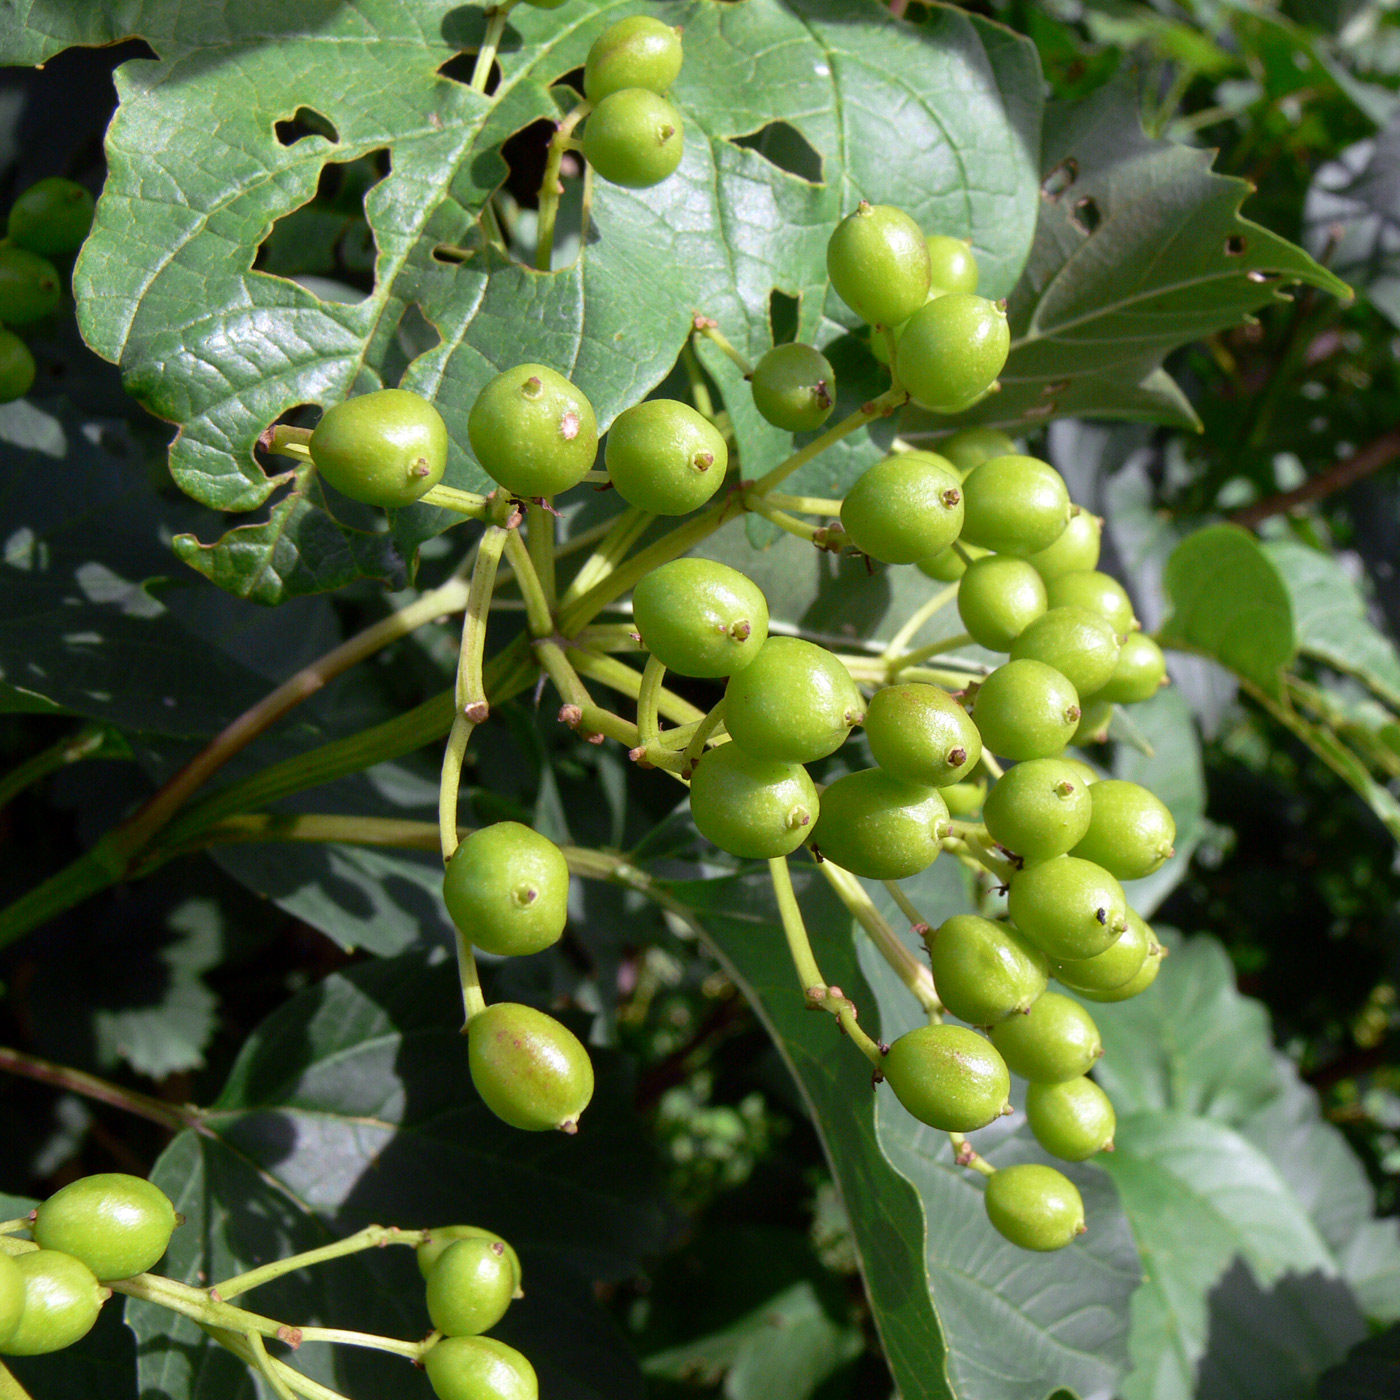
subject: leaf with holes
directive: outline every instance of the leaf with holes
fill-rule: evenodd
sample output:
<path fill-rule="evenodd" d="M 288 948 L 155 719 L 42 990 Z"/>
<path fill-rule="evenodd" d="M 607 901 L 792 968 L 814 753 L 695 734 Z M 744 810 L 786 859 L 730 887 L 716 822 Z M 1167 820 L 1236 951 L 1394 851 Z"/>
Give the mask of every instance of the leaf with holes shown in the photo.
<path fill-rule="evenodd" d="M 967 420 L 1021 429 L 1054 416 L 1107 417 L 1198 427 L 1195 411 L 1161 364 L 1171 349 L 1239 323 L 1276 296 L 1282 282 L 1307 282 L 1341 298 L 1350 295 L 1346 285 L 1294 245 L 1240 216 L 1239 207 L 1249 190 L 1245 181 L 1212 173 L 1210 152 L 1146 136 L 1140 124 L 1136 79 L 1127 76 L 1078 101 L 1053 103 L 1046 110 L 1039 221 L 1030 260 L 1010 300 L 1012 347 L 998 393 L 964 416 Z M 921 414 L 920 427 L 936 432 L 940 420 Z"/>
<path fill-rule="evenodd" d="M 107 135 L 109 179 L 74 278 L 82 327 L 90 345 L 122 366 L 127 386 L 155 413 L 180 425 L 170 464 L 182 489 L 221 511 L 250 512 L 292 487 L 268 525 L 235 531 L 208 549 L 184 540 L 182 553 L 223 586 L 266 602 L 338 584 L 358 572 L 385 578 L 385 556 L 253 456 L 257 435 L 293 410 L 397 382 L 436 401 L 453 439 L 446 481 L 473 490 L 488 484 L 466 449 L 466 418 L 477 391 L 500 368 L 540 359 L 570 374 L 592 398 L 603 425 L 664 378 L 700 309 L 718 319 L 752 352 L 769 344 L 768 303 L 774 287 L 799 300 L 802 334 L 816 328 L 828 298 L 823 249 L 837 218 L 861 197 L 899 202 L 930 227 L 972 238 L 991 284 L 1009 289 L 1028 251 L 1034 218 L 1040 79 L 1030 44 L 952 8 L 936 8 L 916 24 L 830 0 L 578 4 L 561 13 L 514 9 L 499 53 L 500 79 L 489 99 L 440 70 L 483 40 L 484 12 L 444 0 L 374 0 L 324 7 L 310 26 L 303 10 L 266 0 L 225 10 L 152 1 L 74 10 L 65 0 L 24 0 L 7 44 L 9 61 L 38 62 L 69 44 L 144 37 L 159 57 L 125 63 L 117 74 L 121 103 Z M 478 219 L 507 172 L 500 144 L 517 131 L 558 114 L 550 86 L 581 64 L 594 38 L 619 15 L 650 9 L 685 28 L 687 62 L 673 90 L 688 131 L 682 168 L 662 185 L 638 193 L 596 181 L 589 239 L 574 266 L 542 276 L 485 245 Z M 313 201 L 327 166 L 361 167 L 370 159 L 389 170 L 362 198 L 375 249 L 373 287 L 355 302 L 324 299 L 298 281 L 254 269 L 279 222 Z M 790 129 L 821 160 L 822 183 L 778 167 L 774 124 Z M 414 506 L 393 527 L 403 558 L 453 517 Z M 427 323 L 435 343 L 406 360 L 401 332 Z"/>

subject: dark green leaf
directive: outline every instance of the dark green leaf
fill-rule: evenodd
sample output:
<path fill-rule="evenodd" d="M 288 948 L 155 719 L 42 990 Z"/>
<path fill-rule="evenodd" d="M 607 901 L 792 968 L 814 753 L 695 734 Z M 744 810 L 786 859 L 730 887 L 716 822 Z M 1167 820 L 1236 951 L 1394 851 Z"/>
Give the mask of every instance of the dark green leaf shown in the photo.
<path fill-rule="evenodd" d="M 1318 1400 L 1391 1400 L 1400 1390 L 1400 1325 L 1381 1334 L 1358 1343 L 1343 1362 L 1320 1377 L 1317 1389 Z"/>

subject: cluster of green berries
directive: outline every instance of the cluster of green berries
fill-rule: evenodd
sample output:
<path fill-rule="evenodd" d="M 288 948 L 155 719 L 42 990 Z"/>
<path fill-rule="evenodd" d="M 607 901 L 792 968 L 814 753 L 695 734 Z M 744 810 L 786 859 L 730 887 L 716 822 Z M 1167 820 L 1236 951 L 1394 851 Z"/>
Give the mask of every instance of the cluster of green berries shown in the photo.
<path fill-rule="evenodd" d="M 179 1219 L 169 1198 L 147 1180 L 124 1174 L 100 1174 L 79 1179 L 47 1198 L 30 1217 L 34 1245 L 7 1235 L 0 1242 L 0 1355 L 25 1356 L 52 1353 L 76 1343 L 90 1331 L 110 1291 L 104 1284 L 146 1272 L 163 1256 Z"/>
<path fill-rule="evenodd" d="M 87 235 L 93 221 L 94 201 L 86 189 L 71 181 L 53 176 L 35 183 L 18 196 L 9 214 L 6 238 L 0 242 L 0 404 L 23 397 L 33 385 L 37 366 L 28 347 L 12 328 L 28 326 L 53 312 L 61 296 L 62 278 L 52 259 L 66 259 L 75 254 Z"/>
<path fill-rule="evenodd" d="M 417 1249 L 418 1267 L 425 1281 L 426 1304 L 433 1328 L 441 1335 L 426 1352 L 422 1361 L 437 1400 L 538 1400 L 537 1374 L 526 1357 L 513 1347 L 483 1334 L 498 1324 L 513 1300 L 523 1296 L 521 1263 L 515 1251 L 503 1238 L 477 1226 L 456 1225 L 432 1229 Z"/>

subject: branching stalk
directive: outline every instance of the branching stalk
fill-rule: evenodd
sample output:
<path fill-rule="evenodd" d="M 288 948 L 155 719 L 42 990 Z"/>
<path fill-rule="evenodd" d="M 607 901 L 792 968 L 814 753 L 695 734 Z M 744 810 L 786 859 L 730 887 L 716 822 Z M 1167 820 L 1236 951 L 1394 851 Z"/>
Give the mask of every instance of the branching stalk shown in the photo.
<path fill-rule="evenodd" d="M 552 268 L 552 258 L 559 203 L 563 190 L 560 174 L 562 158 L 569 145 L 573 130 L 592 110 L 592 103 L 584 99 L 558 125 L 549 146 L 546 165 L 539 193 L 539 213 L 535 266 L 538 271 L 549 272 Z"/>
<path fill-rule="evenodd" d="M 214 1284 L 212 1290 L 225 1302 L 242 1293 L 298 1270 L 369 1249 L 395 1245 L 418 1246 L 428 1238 L 428 1232 L 372 1225 L 332 1244 L 280 1259 Z"/>

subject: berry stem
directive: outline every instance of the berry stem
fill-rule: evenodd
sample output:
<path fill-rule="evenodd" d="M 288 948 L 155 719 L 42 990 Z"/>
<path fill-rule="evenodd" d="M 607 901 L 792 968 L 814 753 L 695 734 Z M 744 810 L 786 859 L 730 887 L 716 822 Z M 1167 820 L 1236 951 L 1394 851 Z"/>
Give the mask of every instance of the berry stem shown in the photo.
<path fill-rule="evenodd" d="M 527 537 L 528 551 L 548 610 L 553 610 L 556 600 L 555 551 L 556 534 L 555 519 L 552 509 L 552 500 L 546 498 L 541 502 L 531 502 L 527 509 Z"/>
<path fill-rule="evenodd" d="M 885 960 L 931 1018 L 942 1011 L 930 971 L 907 946 L 876 908 L 858 878 L 829 860 L 824 860 L 820 868 L 827 881 L 850 913 L 860 924 Z"/>
<path fill-rule="evenodd" d="M 751 378 L 753 371 L 753 366 L 748 360 L 723 334 L 711 318 L 697 315 L 695 319 L 695 332 L 709 340 L 727 357 L 733 362 L 746 379 Z"/>
<path fill-rule="evenodd" d="M 463 491 L 441 484 L 432 487 L 419 498 L 419 503 L 447 509 L 468 518 L 483 519 L 488 511 L 487 498 L 474 493 Z"/>
<path fill-rule="evenodd" d="M 345 1396 L 307 1377 L 278 1359 L 269 1357 L 270 1367 L 296 1395 L 308 1400 L 348 1400 Z M 244 1335 L 231 1330 L 201 1324 L 203 1330 L 217 1342 L 249 1366 L 256 1366 L 253 1350 Z"/>
<path fill-rule="evenodd" d="M 659 743 L 658 699 L 667 668 L 653 655 L 648 655 L 643 672 L 637 699 L 637 726 L 641 744 L 649 747 Z"/>
<path fill-rule="evenodd" d="M 643 674 L 613 657 L 580 649 L 573 652 L 574 663 L 579 673 L 597 681 L 635 701 L 640 699 Z M 704 712 L 664 687 L 658 688 L 658 708 L 661 715 L 672 722 L 681 724 L 695 722 L 704 718 Z"/>
<path fill-rule="evenodd" d="M 839 518 L 843 503 L 840 499 L 816 497 L 769 492 L 764 497 L 767 503 L 777 508 L 800 513 L 828 517 Z"/>
<path fill-rule="evenodd" d="M 85 725 L 74 734 L 66 736 L 18 765 L 0 779 L 0 809 L 4 808 L 16 795 L 44 777 L 68 765 L 96 755 L 101 751 L 106 741 L 108 732 L 104 725 L 94 722 Z"/>
<path fill-rule="evenodd" d="M 304 1343 L 316 1341 L 351 1346 L 394 1354 L 416 1361 L 421 1357 L 431 1343 L 405 1341 L 393 1338 L 343 1329 L 312 1327 L 298 1327 L 297 1331 Z M 438 1340 L 434 1334 L 430 1341 Z"/>
<path fill-rule="evenodd" d="M 984 749 L 981 760 L 982 765 L 990 772 L 993 778 L 999 780 L 1004 776 L 1005 770 L 996 758 Z"/>
<path fill-rule="evenodd" d="M 312 435 L 312 430 L 279 423 L 264 433 L 259 440 L 259 445 L 271 454 L 287 456 L 303 462 L 311 462 L 309 445 Z"/>
<path fill-rule="evenodd" d="M 553 683 L 563 703 L 581 708 L 592 705 L 593 701 L 578 672 L 557 642 L 551 639 L 539 639 L 534 644 L 535 655 L 541 667 Z"/>
<path fill-rule="evenodd" d="M 535 268 L 546 273 L 552 270 L 553 247 L 562 185 L 560 178 L 562 158 L 569 145 L 573 130 L 591 112 L 593 104 L 585 99 L 577 105 L 558 125 L 549 146 L 546 165 L 539 192 L 539 212 Z"/>
<path fill-rule="evenodd" d="M 697 411 L 711 422 L 715 420 L 716 414 L 712 397 L 702 369 L 694 351 L 692 341 L 688 338 L 682 346 L 680 359 L 688 379 L 692 401 Z"/>
<path fill-rule="evenodd" d="M 31 1229 L 33 1222 L 30 1215 L 21 1217 L 0 1223 L 0 1234 L 12 1234 Z"/>
<path fill-rule="evenodd" d="M 996 1168 L 972 1148 L 962 1133 L 950 1132 L 948 1136 L 953 1148 L 956 1165 L 967 1167 L 986 1176 L 995 1174 Z"/>
<path fill-rule="evenodd" d="M 128 1279 L 113 1281 L 107 1285 L 115 1292 L 159 1305 L 189 1318 L 200 1324 L 224 1328 L 246 1336 L 249 1331 L 276 1338 L 284 1332 L 285 1323 L 219 1301 L 208 1292 L 160 1275 L 145 1273 Z"/>
<path fill-rule="evenodd" d="M 576 639 L 580 646 L 602 653 L 634 654 L 641 650 L 642 644 L 632 623 L 593 624 L 583 629 Z"/>
<path fill-rule="evenodd" d="M 371 1225 L 335 1243 L 287 1257 L 216 1283 L 213 1288 L 222 1300 L 227 1301 L 238 1295 L 291 1272 L 368 1249 L 398 1244 L 416 1247 L 428 1238 L 428 1231 L 407 1231 L 392 1227 Z"/>
<path fill-rule="evenodd" d="M 245 1337 L 255 1368 L 268 1383 L 279 1400 L 297 1400 L 296 1394 L 273 1367 L 271 1358 L 260 1335 L 255 1332 L 247 1332 Z"/>
<path fill-rule="evenodd" d="M 0 1361 L 0 1400 L 32 1400 L 30 1394 L 4 1364 Z"/>
<path fill-rule="evenodd" d="M 892 682 L 905 667 L 914 666 L 925 659 L 972 644 L 973 640 L 970 634 L 964 632 L 929 644 L 898 657 L 889 664 L 888 673 Z"/>
<path fill-rule="evenodd" d="M 551 635 L 555 629 L 548 592 L 537 570 L 535 561 L 517 531 L 510 531 L 503 547 L 525 604 L 527 625 L 532 637 L 537 638 Z M 550 559 L 550 572 L 552 577 L 552 553 Z"/>
<path fill-rule="evenodd" d="M 881 659 L 890 664 L 901 654 L 908 643 L 927 622 L 957 597 L 960 585 L 954 583 L 939 591 L 913 612 L 892 638 L 882 655 Z M 904 665 L 911 664 L 906 656 L 903 660 Z"/>
<path fill-rule="evenodd" d="M 565 591 L 561 601 L 564 606 L 569 605 L 611 574 L 636 541 L 655 520 L 655 516 L 636 507 L 629 507 L 613 520 L 592 555 L 586 560 Z"/>
<path fill-rule="evenodd" d="M 510 13 L 517 0 L 504 0 L 489 11 L 487 27 L 482 46 L 477 55 L 470 83 L 470 91 L 485 94 L 491 71 Z"/>
<path fill-rule="evenodd" d="M 8 1047 L 0 1047 L 0 1070 L 101 1102 L 147 1119 L 173 1132 L 188 1128 L 198 1129 L 202 1121 L 199 1111 L 189 1107 L 183 1108 L 119 1086 L 77 1069 L 57 1064 Z M 0 1236 L 8 1232 L 9 1221 L 5 1230 L 0 1230 Z M 28 1228 L 27 1218 L 22 1224 Z"/>
<path fill-rule="evenodd" d="M 583 165 L 579 236 L 580 257 L 587 245 L 591 219 L 591 210 L 594 193 L 594 170 L 584 161 Z"/>
<path fill-rule="evenodd" d="M 958 836 L 952 836 L 945 839 L 944 843 L 945 848 L 960 851 L 968 856 L 979 865 L 996 876 L 1004 884 L 1008 883 L 1015 872 L 1015 867 L 1009 862 L 997 856 L 985 847 L 978 838 L 969 834 Z"/>
<path fill-rule="evenodd" d="M 810 524 L 772 505 L 763 495 L 750 491 L 745 491 L 743 498 L 746 509 L 761 516 L 784 531 L 805 540 L 819 548 L 826 548 L 833 535 L 829 527 Z M 840 531 L 835 531 L 836 540 L 841 540 Z"/>
<path fill-rule="evenodd" d="M 723 721 L 726 697 L 722 696 L 699 723 L 684 749 L 682 773 L 688 777 L 692 773 L 709 740 Z"/>
<path fill-rule="evenodd" d="M 902 389 L 891 388 L 854 412 L 803 447 L 758 480 L 751 489 L 760 495 L 765 495 L 789 476 L 834 444 L 879 417 L 887 415 L 908 402 L 909 394 Z"/>
<path fill-rule="evenodd" d="M 898 341 L 893 331 L 890 327 L 880 326 L 879 331 L 886 348 L 892 389 L 899 391 L 902 387 L 898 372 Z"/>
<path fill-rule="evenodd" d="M 887 892 L 900 910 L 909 921 L 912 930 L 928 929 L 932 927 L 896 881 L 890 880 L 882 882 Z"/>

